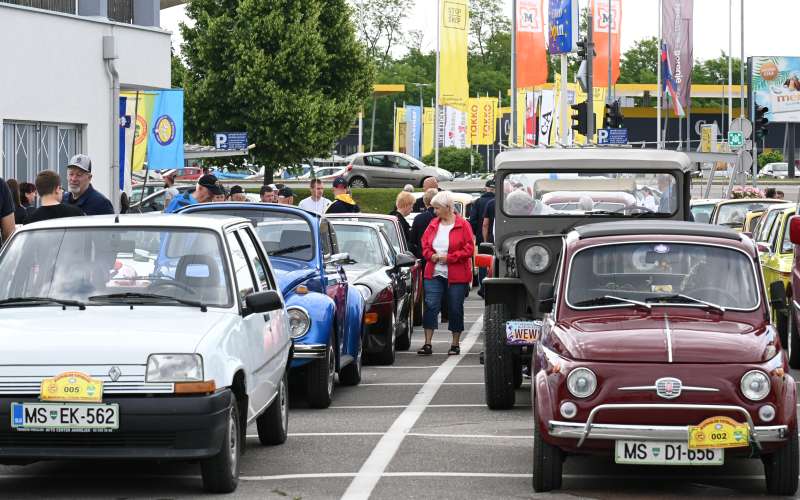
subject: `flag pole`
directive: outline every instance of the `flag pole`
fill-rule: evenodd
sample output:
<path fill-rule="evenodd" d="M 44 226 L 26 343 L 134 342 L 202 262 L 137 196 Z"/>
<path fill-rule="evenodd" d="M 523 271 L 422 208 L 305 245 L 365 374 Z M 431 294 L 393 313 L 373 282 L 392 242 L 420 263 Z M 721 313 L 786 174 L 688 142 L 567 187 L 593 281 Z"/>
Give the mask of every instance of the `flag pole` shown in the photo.
<path fill-rule="evenodd" d="M 659 0 L 658 7 L 659 5 L 658 38 L 658 44 L 657 85 L 657 149 L 661 149 L 661 123 L 662 81 L 662 59 L 663 55 L 662 34 L 663 1 L 664 0 Z"/>
<path fill-rule="evenodd" d="M 517 93 L 517 48 L 516 44 L 517 32 L 517 0 L 512 0 L 512 24 L 511 47 L 511 135 L 513 144 L 517 146 L 518 131 L 517 116 L 517 108 L 518 104 Z"/>
<path fill-rule="evenodd" d="M 436 57 L 436 84 L 434 118 L 434 124 L 435 132 L 434 145 L 435 161 L 434 166 L 438 168 L 439 162 L 440 121 L 439 108 L 440 84 L 440 49 L 441 27 L 441 0 L 437 0 L 437 34 Z"/>
<path fill-rule="evenodd" d="M 733 106 L 732 87 L 733 70 L 732 57 L 732 0 L 729 0 L 729 41 L 728 64 L 728 128 L 730 131 L 730 126 L 732 122 L 732 110 Z"/>
<path fill-rule="evenodd" d="M 613 102 L 612 89 L 612 24 L 613 20 L 612 9 L 612 0 L 608 0 L 608 56 L 607 60 L 608 64 L 608 77 L 607 102 L 609 103 Z"/>

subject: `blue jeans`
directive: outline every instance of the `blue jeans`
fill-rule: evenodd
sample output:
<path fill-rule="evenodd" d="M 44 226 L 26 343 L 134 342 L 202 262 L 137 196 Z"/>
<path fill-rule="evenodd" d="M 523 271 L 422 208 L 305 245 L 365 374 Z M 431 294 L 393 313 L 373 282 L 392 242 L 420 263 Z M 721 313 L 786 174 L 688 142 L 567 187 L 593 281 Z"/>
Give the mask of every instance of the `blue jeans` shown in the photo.
<path fill-rule="evenodd" d="M 464 328 L 464 302 L 469 283 L 457 284 L 448 284 L 447 279 L 440 276 L 430 279 L 424 279 L 424 303 L 425 307 L 423 315 L 423 328 L 434 330 L 438 328 L 438 323 L 437 318 L 442 306 L 442 301 L 446 293 L 448 303 L 449 317 L 449 330 L 452 332 L 463 332 Z"/>

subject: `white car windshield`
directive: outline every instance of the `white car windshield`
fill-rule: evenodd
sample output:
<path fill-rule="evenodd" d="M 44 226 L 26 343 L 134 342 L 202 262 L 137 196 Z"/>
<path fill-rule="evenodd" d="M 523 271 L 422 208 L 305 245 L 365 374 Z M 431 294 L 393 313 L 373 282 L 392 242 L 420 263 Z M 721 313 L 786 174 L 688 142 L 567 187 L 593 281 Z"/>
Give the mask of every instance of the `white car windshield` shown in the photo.
<path fill-rule="evenodd" d="M 644 303 L 651 307 L 666 304 L 702 306 L 704 302 L 726 308 L 750 310 L 759 304 L 759 289 L 754 266 L 746 254 L 735 249 L 697 244 L 669 243 L 636 243 L 590 247 L 576 253 L 571 262 L 567 292 L 567 303 L 574 308 L 601 307 L 625 305 L 632 306 L 636 302 Z"/>
<path fill-rule="evenodd" d="M 46 229 L 22 232 L 11 241 L 0 260 L 0 304 L 29 304 L 46 303 L 50 300 L 79 302 L 83 304 L 96 305 L 124 302 L 230 307 L 232 295 L 227 277 L 224 254 L 218 237 L 215 232 L 199 229 L 156 228 L 117 229 L 113 228 L 70 228 L 66 229 Z"/>
<path fill-rule="evenodd" d="M 504 177 L 501 194 L 503 212 L 510 216 L 572 216 L 595 215 L 638 215 L 650 213 L 674 214 L 678 209 L 677 181 L 672 174 L 599 172 L 588 174 L 576 173 L 565 172 L 553 173 L 515 173 Z"/>
<path fill-rule="evenodd" d="M 367 226 L 359 226 L 343 224 L 334 222 L 334 225 L 340 251 L 348 253 L 351 260 L 359 264 L 368 264 L 385 265 L 384 252 L 382 249 L 378 234 L 374 229 Z"/>

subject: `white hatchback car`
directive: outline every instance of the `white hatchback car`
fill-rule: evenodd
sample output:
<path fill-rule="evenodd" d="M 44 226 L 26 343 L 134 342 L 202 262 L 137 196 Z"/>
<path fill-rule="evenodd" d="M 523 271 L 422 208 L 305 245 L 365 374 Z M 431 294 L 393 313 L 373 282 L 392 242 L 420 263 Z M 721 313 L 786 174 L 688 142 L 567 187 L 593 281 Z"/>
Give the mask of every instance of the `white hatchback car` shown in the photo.
<path fill-rule="evenodd" d="M 215 492 L 230 492 L 236 488 L 247 425 L 255 421 L 262 445 L 283 444 L 288 428 L 287 364 L 293 351 L 284 303 L 264 251 L 249 220 L 234 217 L 165 215 L 156 217 L 102 216 L 59 219 L 27 225 L 14 234 L 0 254 L 0 417 L 0 464 L 21 464 L 50 459 L 122 459 L 199 460 L 205 489 Z"/>

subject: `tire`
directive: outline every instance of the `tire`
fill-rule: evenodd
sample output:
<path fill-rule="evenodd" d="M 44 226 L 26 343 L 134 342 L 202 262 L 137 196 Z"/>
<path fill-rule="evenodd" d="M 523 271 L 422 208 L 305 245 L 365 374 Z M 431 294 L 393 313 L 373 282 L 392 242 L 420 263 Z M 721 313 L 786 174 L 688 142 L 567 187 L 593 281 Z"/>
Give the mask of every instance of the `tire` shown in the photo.
<path fill-rule="evenodd" d="M 792 428 L 789 433 L 789 438 L 784 446 L 773 454 L 763 457 L 766 487 L 768 494 L 772 495 L 793 496 L 797 490 L 798 486 L 798 478 L 800 455 L 798 451 L 798 439 L 797 428 Z"/>
<path fill-rule="evenodd" d="M 535 418 L 534 425 L 533 467 L 532 472 L 532 484 L 535 492 L 544 492 L 560 489 L 562 484 L 563 453 L 559 448 L 552 446 L 545 442 L 542 438 L 537 420 Z M 535 408 L 535 398 L 534 403 Z"/>
<path fill-rule="evenodd" d="M 523 381 L 522 368 L 522 364 L 520 358 L 515 358 L 514 362 L 513 371 L 514 388 L 518 390 L 521 386 Z"/>
<path fill-rule="evenodd" d="M 366 188 L 368 187 L 367 180 L 362 177 L 358 176 L 351 178 L 349 185 L 350 188 L 354 188 L 358 189 L 362 188 Z"/>
<path fill-rule="evenodd" d="M 505 335 L 504 324 L 509 314 L 506 304 L 493 304 L 486 306 L 484 318 L 485 340 L 485 358 L 484 362 L 485 386 L 485 394 L 487 405 L 490 409 L 508 409 L 513 407 L 515 401 L 514 378 L 513 372 L 514 364 L 513 353 L 505 344 Z"/>
<path fill-rule="evenodd" d="M 331 334 L 327 346 L 325 357 L 316 360 L 310 364 L 306 376 L 308 400 L 309 405 L 313 408 L 322 409 L 327 408 L 331 403 L 334 390 L 334 384 L 336 360 L 335 345 L 335 337 Z"/>
<path fill-rule="evenodd" d="M 280 380 L 277 393 L 275 398 L 265 412 L 256 419 L 258 437 L 261 444 L 267 446 L 277 445 L 282 444 L 286 441 L 288 434 L 289 398 L 288 383 L 288 368 Z"/>
<path fill-rule="evenodd" d="M 387 340 L 385 349 L 383 351 L 372 356 L 376 364 L 381 365 L 391 365 L 395 362 L 396 348 L 396 341 L 397 337 L 395 328 L 396 322 L 395 317 L 393 313 L 391 324 L 392 325 L 391 332 L 391 338 Z"/>
<path fill-rule="evenodd" d="M 239 480 L 239 471 L 241 452 L 241 434 L 238 402 L 233 395 L 228 414 L 228 419 L 221 449 L 217 455 L 201 461 L 201 469 L 203 486 L 206 491 L 213 493 L 230 493 L 236 490 Z"/>
<path fill-rule="evenodd" d="M 339 381 L 342 385 L 349 386 L 355 386 L 360 384 L 362 377 L 363 355 L 363 341 L 359 346 L 358 352 L 354 360 L 349 364 L 343 368 L 340 369 L 339 377 Z"/>
<path fill-rule="evenodd" d="M 782 347 L 783 346 L 789 346 L 788 335 L 788 325 L 789 321 L 788 314 L 783 312 L 784 310 L 777 309 L 775 312 L 775 327 L 778 332 Z"/>
<path fill-rule="evenodd" d="M 404 322 L 404 333 L 396 338 L 395 344 L 396 350 L 403 351 L 408 351 L 410 347 L 411 343 L 411 337 L 413 333 L 413 309 L 411 305 L 409 305 L 409 311 L 407 316 Z"/>
<path fill-rule="evenodd" d="M 788 344 L 786 347 L 788 354 L 789 364 L 791 368 L 800 368 L 800 337 L 798 334 L 795 314 L 793 304 L 790 308 L 788 324 Z"/>

